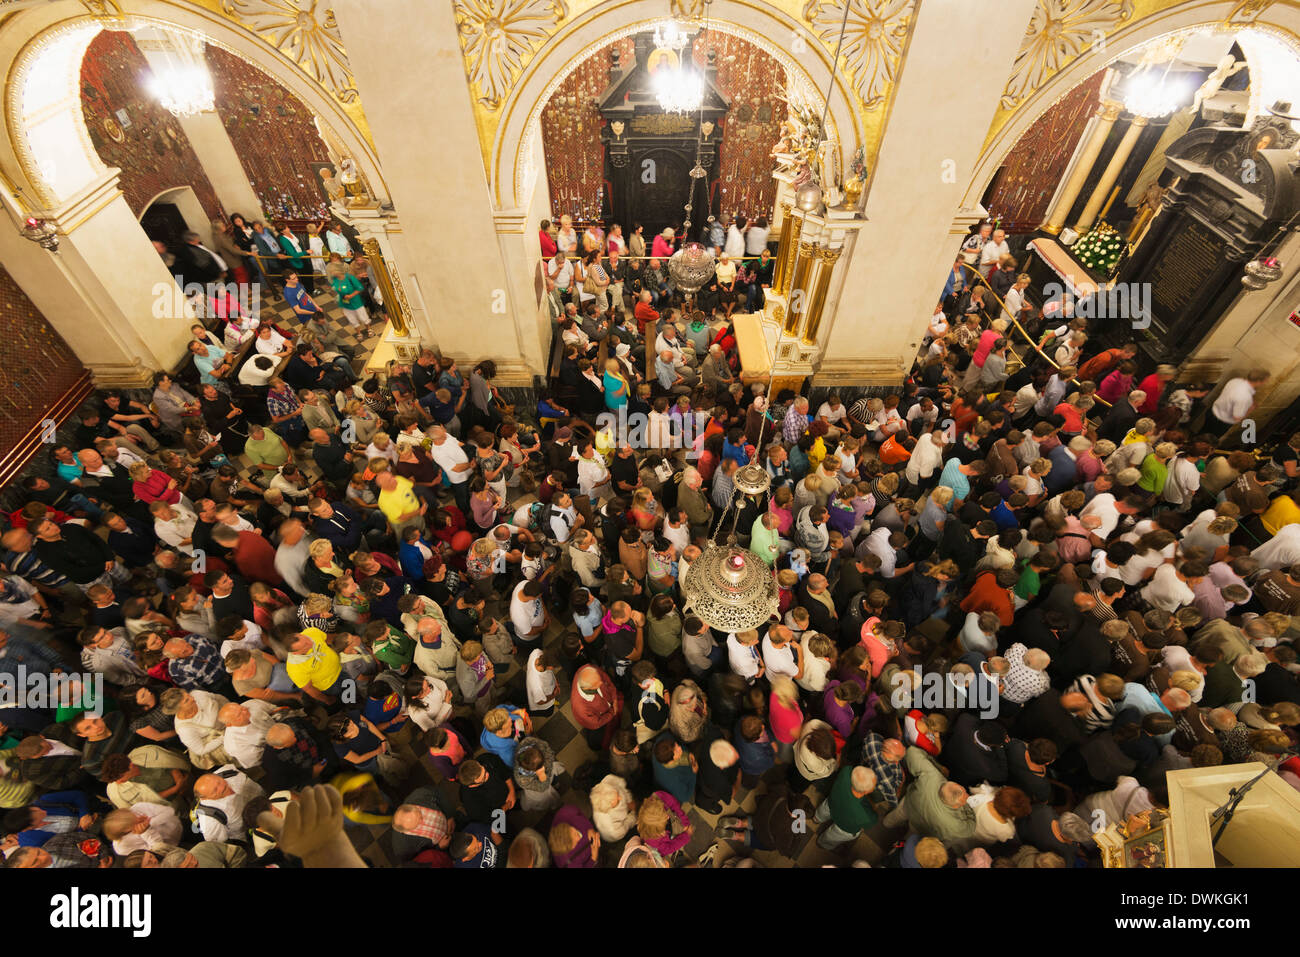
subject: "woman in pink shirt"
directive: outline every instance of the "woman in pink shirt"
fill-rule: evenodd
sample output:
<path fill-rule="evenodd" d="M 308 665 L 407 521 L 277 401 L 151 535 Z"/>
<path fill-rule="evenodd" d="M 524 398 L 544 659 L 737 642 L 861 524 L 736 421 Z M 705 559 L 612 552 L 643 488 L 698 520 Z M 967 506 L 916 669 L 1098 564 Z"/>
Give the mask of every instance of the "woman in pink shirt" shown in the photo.
<path fill-rule="evenodd" d="M 1127 395 L 1133 390 L 1134 375 L 1137 366 L 1132 362 L 1126 360 L 1120 364 L 1118 368 L 1107 376 L 1098 387 L 1097 394 L 1099 398 L 1113 405 L 1116 401 Z"/>
<path fill-rule="evenodd" d="M 652 245 L 651 257 L 665 260 L 673 254 L 673 248 L 674 234 L 672 228 L 665 228 L 661 234 L 655 236 Z"/>
<path fill-rule="evenodd" d="M 772 690 L 769 701 L 769 722 L 774 739 L 778 742 L 778 760 L 788 761 L 793 753 L 793 747 L 804 721 L 804 716 L 799 703 L 798 691 L 793 681 L 784 676 L 776 676 L 771 679 Z"/>

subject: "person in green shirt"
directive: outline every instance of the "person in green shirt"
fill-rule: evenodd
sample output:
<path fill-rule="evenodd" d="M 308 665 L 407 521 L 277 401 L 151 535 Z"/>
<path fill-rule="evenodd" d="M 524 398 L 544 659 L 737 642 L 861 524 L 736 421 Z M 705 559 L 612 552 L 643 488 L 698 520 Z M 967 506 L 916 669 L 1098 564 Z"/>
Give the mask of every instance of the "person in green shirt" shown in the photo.
<path fill-rule="evenodd" d="M 1146 456 L 1141 465 L 1141 477 L 1137 486 L 1152 496 L 1158 496 L 1162 494 L 1168 478 L 1168 462 L 1177 454 L 1177 448 L 1173 443 L 1163 442 L 1156 445 L 1152 452 Z"/>
<path fill-rule="evenodd" d="M 340 306 L 351 326 L 358 328 L 367 326 L 370 320 L 364 302 L 364 289 L 359 279 L 340 264 L 335 263 L 330 266 L 330 283 Z"/>
<path fill-rule="evenodd" d="M 869 796 L 875 789 L 877 779 L 873 770 L 863 766 L 842 768 L 834 781 L 829 797 L 815 810 L 814 821 L 827 826 L 818 834 L 817 844 L 825 850 L 834 850 L 855 840 L 861 832 L 871 829 L 876 824 L 877 816 L 869 801 Z"/>
<path fill-rule="evenodd" d="M 249 438 L 245 444 L 244 453 L 259 470 L 274 473 L 292 459 L 292 452 L 282 438 L 272 430 L 258 425 L 250 425 Z"/>
<path fill-rule="evenodd" d="M 751 535 L 750 550 L 761 557 L 769 566 L 773 566 L 780 554 L 779 520 L 775 513 L 768 511 L 758 516 L 751 527 Z"/>
<path fill-rule="evenodd" d="M 274 224 L 277 242 L 282 252 L 276 255 L 282 266 L 297 272 L 303 287 L 309 294 L 315 292 L 315 278 L 308 266 L 308 257 L 299 240 L 288 227 L 287 223 L 280 221 Z"/>
<path fill-rule="evenodd" d="M 387 666 L 405 675 L 412 661 L 415 647 L 414 640 L 402 629 L 389 625 L 386 621 L 378 620 L 368 623 L 363 636 L 371 645 L 375 657 Z"/>
<path fill-rule="evenodd" d="M 1013 588 L 1016 609 L 1023 607 L 1035 598 L 1042 588 L 1041 576 L 1054 570 L 1060 564 L 1055 552 L 1039 552 L 1030 558 Z"/>

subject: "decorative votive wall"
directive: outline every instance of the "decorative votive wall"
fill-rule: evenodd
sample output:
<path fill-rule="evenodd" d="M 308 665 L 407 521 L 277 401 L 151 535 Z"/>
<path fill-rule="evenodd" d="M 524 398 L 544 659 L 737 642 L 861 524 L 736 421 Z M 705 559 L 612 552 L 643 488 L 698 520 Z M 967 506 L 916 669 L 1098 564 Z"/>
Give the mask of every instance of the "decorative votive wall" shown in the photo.
<path fill-rule="evenodd" d="M 751 220 L 761 216 L 771 219 L 777 185 L 771 175 L 773 162 L 769 154 L 788 113 L 782 98 L 786 80 L 784 68 L 769 54 L 740 38 L 714 30 L 702 36 L 695 45 L 694 60 L 703 69 L 707 51 L 716 51 L 717 84 L 731 98 L 731 110 L 721 126 L 718 197 L 723 212 L 744 214 Z M 613 50 L 618 49 L 620 66 L 627 69 L 634 61 L 634 39 L 626 36 L 587 58 L 560 84 L 541 114 L 541 130 L 553 216 L 568 214 L 579 222 L 599 220 L 602 206 L 604 149 L 600 134 L 603 121 L 595 105 L 609 86 Z"/>
<path fill-rule="evenodd" d="M 1045 219 L 1052 198 L 1073 156 L 1091 113 L 1096 109 L 1099 93 L 1106 71 L 1102 69 L 1069 92 L 1052 106 L 1027 130 L 1007 157 L 984 196 L 983 204 L 1009 234 L 1031 232 Z"/>
<path fill-rule="evenodd" d="M 292 220 L 329 220 L 328 202 L 316 169 L 329 161 L 328 149 L 316 130 L 312 112 L 279 82 L 238 56 L 209 44 L 205 53 L 214 84 L 217 111 L 265 214 Z M 249 216 L 256 215 L 255 211 L 244 211 Z"/>
<path fill-rule="evenodd" d="M 0 267 L 0 320 L 6 331 L 0 339 L 0 450 L 9 453 L 34 429 L 39 427 L 55 405 L 85 374 L 85 369 L 67 344 L 30 300 L 6 270 Z"/>
<path fill-rule="evenodd" d="M 81 68 L 82 104 L 86 125 L 94 148 L 105 165 L 121 168 L 119 185 L 130 208 L 139 217 L 155 197 L 166 190 L 186 186 L 192 187 L 208 218 L 222 216 L 224 212 L 200 160 L 176 118 L 155 100 L 144 85 L 150 73 L 146 60 L 127 32 L 104 30 L 91 42 Z"/>

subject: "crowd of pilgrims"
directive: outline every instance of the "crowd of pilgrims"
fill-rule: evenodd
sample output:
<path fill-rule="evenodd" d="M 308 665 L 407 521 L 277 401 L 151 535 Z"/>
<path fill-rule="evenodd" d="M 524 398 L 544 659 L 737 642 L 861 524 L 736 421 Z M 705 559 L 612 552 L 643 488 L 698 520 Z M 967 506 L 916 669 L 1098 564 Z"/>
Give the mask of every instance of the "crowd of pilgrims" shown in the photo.
<path fill-rule="evenodd" d="M 596 327 L 623 331 L 622 341 L 575 334 L 573 311 L 557 310 L 566 350 L 599 402 L 578 404 L 563 382 L 529 408 L 506 402 L 488 360 L 469 373 L 433 351 L 361 383 L 271 381 L 253 402 L 218 379 L 197 398 L 165 375 L 151 397 L 103 393 L 54 455 L 53 474 L 26 480 L 5 532 L 0 676 L 63 676 L 60 701 L 6 700 L 0 711 L 0 833 L 9 867 L 255 867 L 303 863 L 278 843 L 287 808 L 304 787 L 332 784 L 348 829 L 391 830 L 390 865 L 438 867 L 792 866 L 795 862 L 907 867 L 1098 867 L 1095 830 L 1167 805 L 1166 771 L 1261 760 L 1298 788 L 1300 512 L 1293 500 L 1300 435 L 1265 454 L 1230 449 L 1192 424 L 1219 417 L 1164 367 L 1135 384 L 1135 347 L 1092 350 L 1081 319 L 1056 328 L 1027 305 L 1022 318 L 1047 330 L 1025 366 L 986 383 L 983 369 L 1009 329 L 999 310 L 951 283 L 914 370 L 895 395 L 818 401 L 741 382 L 727 308 L 708 319 L 665 302 L 602 300 Z M 774 574 L 780 603 L 771 621 L 739 634 L 716 630 L 686 607 L 687 569 L 732 531 Z M 596 414 L 622 407 L 650 423 L 636 449 Z M 732 476 L 750 461 L 766 468 L 769 492 L 737 493 Z M 649 337 L 672 371 L 638 381 Z M 559 721 L 577 728 L 571 740 L 546 730 Z"/>

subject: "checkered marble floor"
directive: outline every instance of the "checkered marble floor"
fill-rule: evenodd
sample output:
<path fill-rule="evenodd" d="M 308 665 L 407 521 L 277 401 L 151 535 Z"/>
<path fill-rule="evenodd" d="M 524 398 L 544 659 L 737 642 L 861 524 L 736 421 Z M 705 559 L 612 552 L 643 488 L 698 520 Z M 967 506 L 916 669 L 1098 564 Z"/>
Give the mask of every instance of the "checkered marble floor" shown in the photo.
<path fill-rule="evenodd" d="M 361 376 L 371 354 L 382 340 L 385 324 L 381 322 L 373 324 L 366 328 L 357 328 L 350 325 L 341 310 L 333 293 L 318 286 L 313 298 L 326 314 L 333 328 L 339 335 L 340 341 L 353 349 L 355 357 L 351 368 Z M 302 324 L 294 314 L 292 306 L 277 296 L 272 302 L 264 298 L 261 304 L 261 318 L 288 332 L 297 332 Z M 240 470 L 241 477 L 252 478 L 257 470 L 246 456 L 240 455 L 232 461 Z M 309 456 L 298 455 L 299 465 L 314 479 L 317 475 Z"/>

